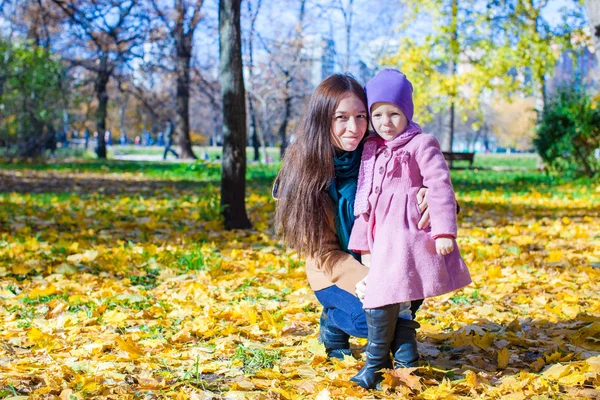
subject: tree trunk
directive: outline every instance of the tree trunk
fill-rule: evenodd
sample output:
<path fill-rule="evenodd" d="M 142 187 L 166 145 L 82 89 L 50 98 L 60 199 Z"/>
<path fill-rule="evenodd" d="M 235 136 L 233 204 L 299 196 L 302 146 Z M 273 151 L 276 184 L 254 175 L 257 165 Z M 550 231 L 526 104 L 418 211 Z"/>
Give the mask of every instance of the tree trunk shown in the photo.
<path fill-rule="evenodd" d="M 249 62 L 247 67 L 248 71 L 249 83 L 251 89 L 252 87 L 254 78 L 253 73 L 253 68 L 254 64 L 253 59 L 253 38 L 255 30 L 255 23 L 260 9 L 261 1 L 259 0 L 257 5 L 257 9 L 254 15 L 252 13 L 252 1 L 247 1 L 247 6 L 248 14 L 251 15 L 251 22 L 247 40 L 248 50 L 248 60 Z M 250 136 L 252 137 L 252 141 L 254 152 L 254 162 L 260 162 L 260 147 L 262 143 L 259 137 L 256 119 L 256 112 L 252 99 L 249 95 L 248 100 L 248 105 L 250 117 Z"/>
<path fill-rule="evenodd" d="M 193 152 L 190 138 L 189 115 L 190 85 L 190 70 L 191 52 L 187 50 L 191 48 L 191 42 L 188 47 L 187 41 L 191 41 L 191 39 L 181 33 L 178 41 L 176 65 L 177 77 L 176 105 L 175 128 L 175 139 L 180 149 L 179 158 L 184 159 L 195 159 L 197 158 Z"/>
<path fill-rule="evenodd" d="M 449 71 L 453 79 L 456 75 L 458 58 L 460 51 L 458 40 L 458 0 L 452 0 L 451 19 L 450 55 L 449 64 Z M 449 133 L 447 139 L 442 144 L 442 150 L 452 152 L 455 124 L 455 101 L 457 93 L 456 82 L 453 80 L 450 96 L 449 123 Z M 450 160 L 450 168 L 453 165 L 452 160 Z"/>
<path fill-rule="evenodd" d="M 594 43 L 595 49 L 595 55 L 598 61 L 599 66 L 600 64 L 600 2 L 597 0 L 585 0 L 587 11 L 589 24 L 591 29 L 591 33 L 592 39 Z"/>
<path fill-rule="evenodd" d="M 221 205 L 226 229 L 251 229 L 252 225 L 247 216 L 245 208 L 246 134 L 246 122 L 245 93 L 242 69 L 240 13 L 241 0 L 219 0 L 220 74 L 221 91 L 223 104 L 223 147 L 221 197 Z"/>
<path fill-rule="evenodd" d="M 290 117 L 291 111 L 291 96 L 290 89 L 291 79 L 289 76 L 289 72 L 286 71 L 285 91 L 284 110 L 283 120 L 279 128 L 278 134 L 279 134 L 281 144 L 280 151 L 280 159 L 283 160 L 284 155 L 288 145 L 287 134 L 286 134 L 288 122 Z"/>
<path fill-rule="evenodd" d="M 534 85 L 535 95 L 534 93 L 535 101 L 535 109 L 537 113 L 537 120 L 540 121 L 546 109 L 547 102 L 546 83 L 546 79 L 543 72 L 541 70 L 540 73 L 534 76 Z"/>
<path fill-rule="evenodd" d="M 122 105 L 121 104 L 120 120 L 119 124 L 120 128 L 120 135 L 126 134 L 125 129 L 125 114 L 128 103 L 128 98 L 126 97 Z"/>
<path fill-rule="evenodd" d="M 348 4 L 347 17 L 346 22 L 346 52 L 344 68 L 344 72 L 347 73 L 349 69 L 350 58 L 351 48 L 351 32 L 352 28 L 353 6 L 353 0 L 350 0 Z"/>
<path fill-rule="evenodd" d="M 108 96 L 107 85 L 109 80 L 110 74 L 109 70 L 106 68 L 107 60 L 105 55 L 101 60 L 101 70 L 98 74 L 96 80 L 95 88 L 98 101 L 98 105 L 96 113 L 96 129 L 98 133 L 96 152 L 99 159 L 106 159 L 106 148 L 104 139 L 106 127 L 107 106 L 109 97 Z"/>
<path fill-rule="evenodd" d="M 250 127 L 253 147 L 254 153 L 254 161 L 259 162 L 260 160 L 260 148 L 261 144 L 260 142 L 257 128 L 255 111 L 253 105 L 252 99 L 249 96 L 248 100 L 248 104 L 250 116 Z"/>

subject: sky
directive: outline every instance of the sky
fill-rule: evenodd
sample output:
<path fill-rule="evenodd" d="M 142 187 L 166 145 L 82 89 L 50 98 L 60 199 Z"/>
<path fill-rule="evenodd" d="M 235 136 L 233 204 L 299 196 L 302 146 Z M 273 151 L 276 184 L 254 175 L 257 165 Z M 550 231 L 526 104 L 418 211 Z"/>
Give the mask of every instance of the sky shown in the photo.
<path fill-rule="evenodd" d="M 355 62 L 359 57 L 376 64 L 377 56 L 395 51 L 399 40 L 406 35 L 413 38 L 423 37 L 433 29 L 431 21 L 424 18 L 414 22 L 405 32 L 398 32 L 397 28 L 402 20 L 403 6 L 401 0 L 374 1 L 370 0 L 354 0 L 354 24 L 351 39 L 351 49 Z M 340 10 L 332 9 L 334 5 L 343 4 L 346 8 L 350 0 L 306 0 L 305 34 L 313 34 L 318 32 L 324 36 L 334 38 L 339 63 L 342 64 L 346 54 L 346 36 L 343 16 Z M 298 15 L 299 0 L 262 0 L 262 5 L 257 22 L 257 29 L 265 39 L 266 42 L 290 35 L 294 31 Z M 202 10 L 204 17 L 195 37 L 196 44 L 195 48 L 196 62 L 217 74 L 215 68 L 218 63 L 218 0 L 205 0 Z M 572 8 L 575 0 L 550 0 L 542 13 L 552 25 L 561 23 L 561 7 Z M 242 4 L 242 21 L 247 23 L 247 4 L 245 0 Z M 8 25 L 0 17 L 0 28 L 3 33 L 8 33 Z M 255 51 L 260 55 L 262 45 L 256 40 Z M 254 5 L 257 0 L 251 0 Z"/>

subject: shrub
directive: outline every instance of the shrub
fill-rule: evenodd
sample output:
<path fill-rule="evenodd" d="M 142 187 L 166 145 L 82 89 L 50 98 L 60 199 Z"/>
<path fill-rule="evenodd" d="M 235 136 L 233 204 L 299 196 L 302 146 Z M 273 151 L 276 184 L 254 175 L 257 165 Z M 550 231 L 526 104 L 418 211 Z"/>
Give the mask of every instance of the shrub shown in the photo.
<path fill-rule="evenodd" d="M 584 174 L 592 177 L 600 171 L 600 159 L 598 155 L 600 144 L 600 105 L 597 99 L 592 99 L 589 95 L 577 90 L 563 90 L 558 92 L 554 98 L 549 101 L 536 130 L 536 137 L 534 141 L 540 155 L 547 165 L 552 169 L 559 172 L 580 175 Z"/>
<path fill-rule="evenodd" d="M 64 68 L 60 60 L 40 47 L 34 47 L 27 43 L 14 44 L 0 38 L 0 108 L 0 146 L 9 148 L 2 151 L 2 156 L 36 157 L 42 154 L 43 148 L 56 149 L 56 127 L 60 122 L 64 108 L 63 89 L 63 82 Z"/>

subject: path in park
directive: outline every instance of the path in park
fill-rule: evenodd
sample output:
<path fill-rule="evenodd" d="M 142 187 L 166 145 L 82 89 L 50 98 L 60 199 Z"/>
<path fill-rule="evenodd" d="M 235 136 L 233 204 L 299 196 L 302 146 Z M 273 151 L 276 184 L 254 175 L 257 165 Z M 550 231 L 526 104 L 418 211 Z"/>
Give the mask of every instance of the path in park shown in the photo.
<path fill-rule="evenodd" d="M 122 155 L 118 154 L 113 155 L 113 159 L 117 160 L 128 161 L 149 161 L 156 162 L 160 161 L 171 162 L 194 162 L 194 160 L 183 160 L 175 158 L 171 156 L 164 160 L 162 155 L 140 154 L 126 154 Z"/>

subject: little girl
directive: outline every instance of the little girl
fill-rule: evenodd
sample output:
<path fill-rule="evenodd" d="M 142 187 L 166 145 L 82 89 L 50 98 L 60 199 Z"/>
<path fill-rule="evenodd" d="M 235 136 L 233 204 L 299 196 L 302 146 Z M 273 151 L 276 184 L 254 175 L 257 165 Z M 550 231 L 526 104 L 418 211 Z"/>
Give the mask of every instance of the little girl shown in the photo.
<path fill-rule="evenodd" d="M 438 142 L 433 135 L 423 134 L 420 127 L 413 120 L 412 85 L 405 75 L 395 69 L 384 69 L 366 84 L 366 90 L 371 122 L 377 134 L 369 137 L 364 144 L 354 211 L 356 218 L 349 241 L 349 249 L 360 252 L 364 265 L 371 264 L 363 302 L 368 322 L 368 342 L 366 350 L 366 364 L 352 380 L 365 388 L 374 388 L 382 378 L 381 369 L 391 368 L 390 351 L 394 354 L 394 367 L 410 367 L 418 365 L 418 355 L 415 329 L 406 324 L 396 324 L 398 317 L 411 320 L 410 301 L 441 295 L 468 285 L 472 280 L 455 242 L 457 233 L 456 202 L 449 171 Z M 421 215 L 416 200 L 416 193 L 422 186 L 429 187 L 428 200 L 431 219 L 431 230 L 421 230 L 416 227 Z"/>

